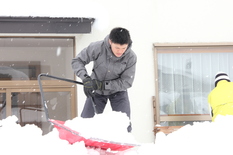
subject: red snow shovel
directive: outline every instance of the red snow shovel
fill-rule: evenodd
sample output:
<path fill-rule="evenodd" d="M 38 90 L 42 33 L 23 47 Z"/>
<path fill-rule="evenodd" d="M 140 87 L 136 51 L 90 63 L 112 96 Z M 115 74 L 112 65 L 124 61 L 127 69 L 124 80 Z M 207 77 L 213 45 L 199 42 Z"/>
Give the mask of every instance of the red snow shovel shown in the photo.
<path fill-rule="evenodd" d="M 122 143 L 118 142 L 110 141 L 102 139 L 90 137 L 86 137 L 82 136 L 80 132 L 75 131 L 64 125 L 65 122 L 57 120 L 49 119 L 47 104 L 44 98 L 43 88 L 42 87 L 41 80 L 41 76 L 44 76 L 52 78 L 59 80 L 61 80 L 77 84 L 83 85 L 83 83 L 76 81 L 68 79 L 61 78 L 42 73 L 38 76 L 38 80 L 42 102 L 43 105 L 45 110 L 45 114 L 48 121 L 49 122 L 58 130 L 60 139 L 66 140 L 71 144 L 76 143 L 74 142 L 79 142 L 83 141 L 87 147 L 88 146 L 98 148 L 100 148 L 104 150 L 106 150 L 110 148 L 113 151 L 123 151 L 140 145 L 136 144 Z M 93 105 L 95 112 L 96 113 L 97 113 L 93 99 L 92 100 Z"/>

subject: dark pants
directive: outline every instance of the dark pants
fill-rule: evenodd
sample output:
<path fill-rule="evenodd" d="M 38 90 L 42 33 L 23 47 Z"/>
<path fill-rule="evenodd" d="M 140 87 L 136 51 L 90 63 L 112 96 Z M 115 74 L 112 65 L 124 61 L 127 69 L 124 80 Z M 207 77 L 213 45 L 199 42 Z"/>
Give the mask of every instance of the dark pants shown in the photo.
<path fill-rule="evenodd" d="M 130 105 L 127 91 L 123 91 L 108 95 L 103 95 L 95 94 L 95 98 L 94 96 L 93 99 L 95 106 L 97 114 L 99 114 L 103 113 L 104 110 L 108 100 L 109 99 L 112 110 L 114 111 L 126 113 L 129 118 L 130 118 Z M 92 118 L 95 114 L 94 107 L 93 109 L 93 104 L 91 98 L 87 98 L 82 112 L 81 115 L 81 117 L 86 118 Z M 130 123 L 129 127 L 127 128 L 128 132 L 131 132 L 132 128 Z"/>

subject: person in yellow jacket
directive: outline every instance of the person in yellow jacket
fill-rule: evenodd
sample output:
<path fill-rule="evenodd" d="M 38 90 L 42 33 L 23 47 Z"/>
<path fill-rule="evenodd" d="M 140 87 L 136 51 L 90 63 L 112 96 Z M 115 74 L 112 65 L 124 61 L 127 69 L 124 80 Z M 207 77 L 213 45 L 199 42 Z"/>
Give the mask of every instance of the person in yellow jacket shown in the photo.
<path fill-rule="evenodd" d="M 208 96 L 208 101 L 211 107 L 212 111 L 211 110 L 212 116 L 212 121 L 214 121 L 218 114 L 219 115 L 233 115 L 233 82 L 231 82 L 228 75 L 224 72 L 218 72 L 215 77 L 215 87 L 210 93 Z"/>

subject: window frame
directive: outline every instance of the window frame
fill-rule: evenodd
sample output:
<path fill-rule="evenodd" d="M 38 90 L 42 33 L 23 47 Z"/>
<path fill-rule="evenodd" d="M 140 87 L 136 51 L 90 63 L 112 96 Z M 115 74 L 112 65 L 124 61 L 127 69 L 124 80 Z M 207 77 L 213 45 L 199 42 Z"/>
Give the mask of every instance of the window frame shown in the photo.
<path fill-rule="evenodd" d="M 159 94 L 158 67 L 158 55 L 159 51 L 158 50 L 162 48 L 169 48 L 173 49 L 171 48 L 186 47 L 203 48 L 203 50 L 205 50 L 204 48 L 208 47 L 212 47 L 212 48 L 216 47 L 220 48 L 219 47 L 233 46 L 233 43 L 226 42 L 224 43 L 155 43 L 153 44 L 154 48 L 154 62 L 155 82 L 155 96 L 153 96 L 154 117 L 154 123 L 156 124 L 160 124 L 161 122 L 165 122 L 184 121 L 211 121 L 211 119 L 212 119 L 210 114 L 182 114 L 164 115 L 160 115 L 160 107 Z M 200 53 L 204 53 L 206 52 L 202 52 Z"/>
<path fill-rule="evenodd" d="M 16 92 L 39 92 L 39 88 L 37 79 L 32 79 L 34 80 L 22 81 L 10 81 L 8 80 L 0 81 L 2 88 L 1 93 L 6 93 L 6 101 L 7 99 L 6 106 L 6 117 L 10 116 L 12 115 L 11 102 L 11 93 Z M 77 86 L 73 84 L 68 83 L 55 80 L 43 80 L 42 83 L 43 83 L 44 91 L 47 92 L 56 92 L 63 91 L 70 92 L 71 96 L 72 96 L 70 105 L 71 107 L 70 112 L 71 116 L 69 117 L 73 118 L 77 117 L 78 113 L 77 90 Z M 54 39 L 52 38 L 59 39 L 59 38 L 66 39 L 72 39 L 73 41 L 73 54 L 72 52 L 73 58 L 76 54 L 76 43 L 78 35 L 72 34 L 0 34 L 0 38 L 41 38 L 39 39 L 44 38 Z M 75 74 L 73 74 L 71 79 L 75 80 L 76 78 Z"/>

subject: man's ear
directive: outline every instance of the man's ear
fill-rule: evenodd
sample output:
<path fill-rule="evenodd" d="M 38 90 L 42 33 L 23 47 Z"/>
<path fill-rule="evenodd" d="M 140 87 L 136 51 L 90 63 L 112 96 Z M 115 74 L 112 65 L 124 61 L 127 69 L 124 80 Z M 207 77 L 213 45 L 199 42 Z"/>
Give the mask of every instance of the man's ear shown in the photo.
<path fill-rule="evenodd" d="M 109 38 L 109 43 L 111 46 L 112 42 Z"/>

